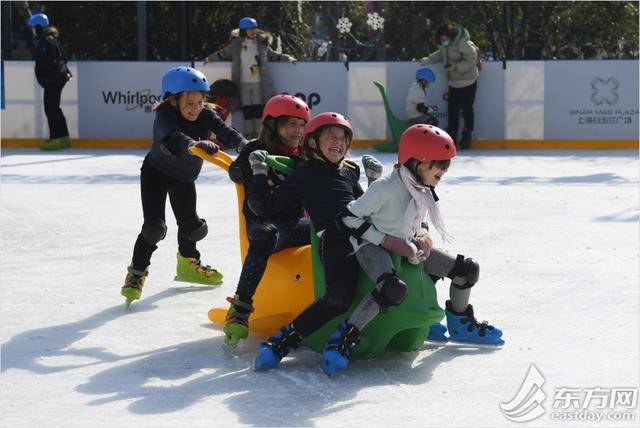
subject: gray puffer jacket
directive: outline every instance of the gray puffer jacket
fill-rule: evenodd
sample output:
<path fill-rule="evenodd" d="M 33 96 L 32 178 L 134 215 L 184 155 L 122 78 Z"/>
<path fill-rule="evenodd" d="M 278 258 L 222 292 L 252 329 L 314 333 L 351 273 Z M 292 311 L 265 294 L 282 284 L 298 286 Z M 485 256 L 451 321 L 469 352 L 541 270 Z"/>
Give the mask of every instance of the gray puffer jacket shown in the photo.
<path fill-rule="evenodd" d="M 457 34 L 447 47 L 439 45 L 438 50 L 428 56 L 421 59 L 421 63 L 425 65 L 443 62 L 446 64 L 450 64 L 454 67 L 447 73 L 447 78 L 452 86 L 456 86 L 455 81 L 468 81 L 470 85 L 478 78 L 479 72 L 477 66 L 478 53 L 476 45 L 470 40 L 469 32 L 463 28 L 457 28 Z"/>
<path fill-rule="evenodd" d="M 261 84 L 263 104 L 275 94 L 273 83 L 267 65 L 268 61 L 294 62 L 295 58 L 286 54 L 279 54 L 272 50 L 270 46 L 273 41 L 273 37 L 269 32 L 258 29 L 256 38 L 258 42 L 258 63 L 261 68 Z M 231 79 L 240 89 L 241 67 L 241 49 L 243 38 L 240 34 L 240 29 L 234 29 L 231 33 L 229 44 L 207 56 L 207 60 L 210 62 L 225 60 L 233 60 L 232 68 Z M 234 99 L 231 108 L 232 111 L 241 109 L 241 105 L 240 100 Z"/>

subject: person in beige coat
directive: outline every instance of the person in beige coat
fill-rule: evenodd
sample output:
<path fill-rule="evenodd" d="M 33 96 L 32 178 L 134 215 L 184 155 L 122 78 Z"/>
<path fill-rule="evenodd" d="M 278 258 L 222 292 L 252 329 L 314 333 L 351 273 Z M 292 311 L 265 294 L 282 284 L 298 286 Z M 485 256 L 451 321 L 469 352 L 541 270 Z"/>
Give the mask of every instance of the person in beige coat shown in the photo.
<path fill-rule="evenodd" d="M 228 44 L 204 58 L 203 65 L 212 62 L 223 60 L 233 60 L 231 78 L 240 91 L 240 100 L 233 102 L 230 108 L 231 111 L 242 110 L 245 123 L 243 132 L 247 138 L 255 138 L 261 126 L 261 119 L 264 105 L 275 93 L 273 83 L 268 68 L 268 61 L 278 61 L 296 63 L 297 59 L 290 55 L 278 53 L 272 50 L 270 46 L 273 41 L 273 36 L 268 32 L 259 29 L 256 19 L 248 17 L 240 19 L 238 28 L 233 30 Z"/>
<path fill-rule="evenodd" d="M 470 149 L 472 132 L 474 128 L 474 112 L 473 105 L 475 97 L 479 73 L 478 60 L 478 48 L 470 39 L 469 31 L 461 27 L 457 28 L 447 25 L 443 25 L 436 31 L 435 40 L 439 49 L 428 56 L 421 59 L 421 63 L 425 65 L 444 62 L 449 85 L 448 96 L 448 116 L 449 120 L 447 132 L 456 142 L 456 146 L 461 149 Z M 461 139 L 458 144 L 457 136 L 459 125 L 459 112 L 462 108 L 463 114 L 464 126 Z"/>

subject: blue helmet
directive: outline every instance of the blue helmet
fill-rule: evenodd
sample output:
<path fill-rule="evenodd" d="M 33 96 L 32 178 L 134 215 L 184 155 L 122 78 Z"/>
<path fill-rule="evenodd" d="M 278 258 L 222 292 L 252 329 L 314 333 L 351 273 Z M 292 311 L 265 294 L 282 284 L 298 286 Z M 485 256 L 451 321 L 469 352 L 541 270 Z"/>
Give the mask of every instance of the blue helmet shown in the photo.
<path fill-rule="evenodd" d="M 46 15 L 42 13 L 38 13 L 33 15 L 29 18 L 29 19 L 27 23 L 28 26 L 39 26 L 44 28 L 45 27 L 49 26 L 49 21 L 47 15 Z"/>
<path fill-rule="evenodd" d="M 417 69 L 416 74 L 416 79 L 417 81 L 421 80 L 425 80 L 430 83 L 431 83 L 435 82 L 436 78 L 435 74 L 430 68 L 426 67 L 421 67 Z"/>
<path fill-rule="evenodd" d="M 245 17 L 239 20 L 239 28 L 240 30 L 244 30 L 258 27 L 257 21 L 253 18 L 249 17 Z"/>
<path fill-rule="evenodd" d="M 168 93 L 174 95 L 186 91 L 209 91 L 209 84 L 205 75 L 201 72 L 193 68 L 185 66 L 178 66 L 172 68 L 165 73 L 162 80 L 162 97 L 164 98 Z"/>

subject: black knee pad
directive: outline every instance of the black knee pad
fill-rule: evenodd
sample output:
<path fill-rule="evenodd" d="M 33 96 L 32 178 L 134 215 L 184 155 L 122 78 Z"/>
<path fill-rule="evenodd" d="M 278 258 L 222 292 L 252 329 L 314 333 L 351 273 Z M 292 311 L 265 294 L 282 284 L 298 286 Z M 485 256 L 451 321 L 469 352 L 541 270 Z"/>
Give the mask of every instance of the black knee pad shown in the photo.
<path fill-rule="evenodd" d="M 256 223 L 250 227 L 247 234 L 250 244 L 250 249 L 256 251 L 270 255 L 276 246 L 278 237 L 278 230 L 272 223 Z"/>
<path fill-rule="evenodd" d="M 261 119 L 263 112 L 264 109 L 264 105 L 263 104 L 253 105 L 254 110 L 253 113 L 255 119 Z"/>
<path fill-rule="evenodd" d="M 473 287 L 479 281 L 479 264 L 471 258 L 466 258 L 462 255 L 458 254 L 454 267 L 447 276 L 452 280 L 458 277 L 465 278 L 465 284 L 460 284 L 452 283 L 457 289 L 465 289 Z"/>
<path fill-rule="evenodd" d="M 374 289 L 371 294 L 373 298 L 380 306 L 382 312 L 386 312 L 387 308 L 391 306 L 399 306 L 405 299 L 408 293 L 407 285 L 393 273 L 388 272 L 382 275 L 378 278 L 377 283 L 381 285 L 380 289 Z"/>
<path fill-rule="evenodd" d="M 348 310 L 351 305 L 354 296 L 353 289 L 346 284 L 333 284 L 321 299 L 326 312 L 333 317 L 343 314 Z"/>
<path fill-rule="evenodd" d="M 167 229 L 165 221 L 162 219 L 151 219 L 153 220 L 145 221 L 142 227 L 141 234 L 146 242 L 152 245 L 155 245 L 166 237 Z"/>
<path fill-rule="evenodd" d="M 253 106 L 243 106 L 242 108 L 243 118 L 246 119 L 252 119 L 254 114 L 253 113 Z"/>
<path fill-rule="evenodd" d="M 180 228 L 179 234 L 187 239 L 195 242 L 203 239 L 207 236 L 208 232 L 208 227 L 205 219 L 198 219 L 198 221 L 194 223 Z"/>

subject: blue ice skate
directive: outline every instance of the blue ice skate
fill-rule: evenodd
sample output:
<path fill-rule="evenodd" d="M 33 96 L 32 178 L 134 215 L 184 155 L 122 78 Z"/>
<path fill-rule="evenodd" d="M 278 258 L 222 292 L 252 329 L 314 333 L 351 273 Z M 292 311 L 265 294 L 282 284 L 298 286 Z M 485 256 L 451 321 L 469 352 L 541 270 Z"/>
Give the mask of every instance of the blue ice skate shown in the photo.
<path fill-rule="evenodd" d="M 450 341 L 465 344 L 490 345 L 496 346 L 503 345 L 504 341 L 501 339 L 502 331 L 490 325 L 485 321 L 479 324 L 474 316 L 472 305 L 468 305 L 467 309 L 462 313 L 458 313 L 453 310 L 450 301 L 446 301 L 446 312 L 445 310 Z"/>
<path fill-rule="evenodd" d="M 321 361 L 321 365 L 323 370 L 327 376 L 332 376 L 337 372 L 346 368 L 349 363 L 349 358 L 353 350 L 360 340 L 360 331 L 353 325 L 343 321 L 339 326 L 337 330 L 332 333 L 325 347 Z"/>
<path fill-rule="evenodd" d="M 446 342 L 450 339 L 446 335 L 447 330 L 446 326 L 440 323 L 433 323 L 429 328 L 428 336 L 426 340 L 434 342 Z"/>
<path fill-rule="evenodd" d="M 258 355 L 255 360 L 255 370 L 266 370 L 275 368 L 279 363 L 292 349 L 296 348 L 301 340 L 300 336 L 297 332 L 293 324 L 289 324 L 283 327 L 266 341 L 261 344 Z"/>

